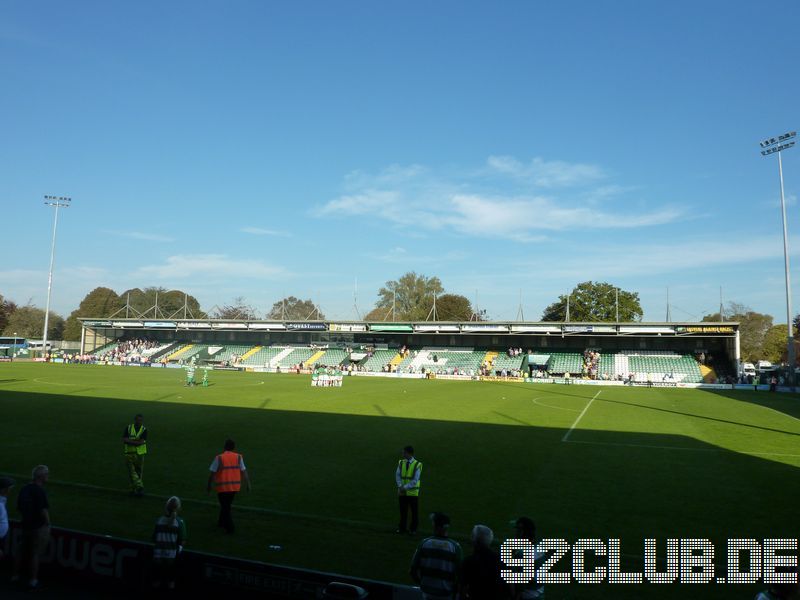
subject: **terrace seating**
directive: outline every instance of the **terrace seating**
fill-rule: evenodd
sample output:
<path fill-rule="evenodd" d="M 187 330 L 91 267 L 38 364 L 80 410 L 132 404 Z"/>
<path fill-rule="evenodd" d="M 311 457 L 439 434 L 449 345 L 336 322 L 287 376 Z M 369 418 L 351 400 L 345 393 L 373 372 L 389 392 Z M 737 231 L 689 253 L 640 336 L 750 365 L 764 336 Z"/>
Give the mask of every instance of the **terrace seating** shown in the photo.
<path fill-rule="evenodd" d="M 318 364 L 326 366 L 336 366 L 341 364 L 347 359 L 348 355 L 343 349 L 337 348 L 330 348 L 321 357 L 311 364 Z"/>
<path fill-rule="evenodd" d="M 419 351 L 416 357 L 412 354 L 401 363 L 398 370 L 420 372 L 424 369 L 428 372 L 443 374 L 451 374 L 456 370 L 460 373 L 477 373 L 486 352 L 469 349 L 461 349 L 457 350 L 451 349 L 427 348 Z"/>
<path fill-rule="evenodd" d="M 371 357 L 367 358 L 365 362 L 363 362 L 363 367 L 366 371 L 375 372 L 380 372 L 394 358 L 399 355 L 396 350 L 380 349 L 376 349 Z"/>
<path fill-rule="evenodd" d="M 107 343 L 92 351 L 90 354 L 94 355 L 99 357 L 112 350 L 118 346 L 118 342 L 116 340 L 111 342 Z"/>
<path fill-rule="evenodd" d="M 671 374 L 675 382 L 700 383 L 703 379 L 699 366 L 695 359 L 689 355 L 682 355 L 666 352 L 645 351 L 633 353 L 627 352 L 630 372 L 636 374 L 636 381 L 646 381 L 650 377 L 654 381 L 660 381 Z"/>
<path fill-rule="evenodd" d="M 277 365 L 283 368 L 288 368 L 294 365 L 302 363 L 305 365 L 309 358 L 314 354 L 314 350 L 308 347 L 295 347 L 291 349 L 292 350 L 278 361 Z"/>
<path fill-rule="evenodd" d="M 194 357 L 196 357 L 196 361 L 203 358 L 200 354 L 205 352 L 207 358 L 208 354 L 209 344 L 195 344 L 180 354 L 177 358 L 179 361 L 188 362 Z M 173 353 L 172 357 L 176 356 Z"/>
<path fill-rule="evenodd" d="M 569 373 L 572 375 L 578 375 L 582 373 L 583 367 L 583 356 L 579 353 L 551 353 L 547 366 L 547 371 L 553 374 L 562 374 Z"/>
<path fill-rule="evenodd" d="M 521 370 L 525 354 L 520 354 L 516 356 L 509 356 L 508 353 L 499 353 L 495 358 L 491 366 L 491 371 L 495 372 L 504 370 L 508 372 L 512 370 Z"/>
<path fill-rule="evenodd" d="M 285 350 L 285 347 L 275 346 L 267 346 L 261 348 L 254 353 L 242 358 L 238 364 L 244 366 L 268 366 L 273 359 L 282 351 Z"/>
<path fill-rule="evenodd" d="M 254 347 L 249 344 L 247 345 L 233 344 L 231 345 L 226 345 L 222 351 L 213 355 L 214 360 L 223 362 L 231 360 L 231 359 L 234 354 L 238 357 L 240 357 Z"/>

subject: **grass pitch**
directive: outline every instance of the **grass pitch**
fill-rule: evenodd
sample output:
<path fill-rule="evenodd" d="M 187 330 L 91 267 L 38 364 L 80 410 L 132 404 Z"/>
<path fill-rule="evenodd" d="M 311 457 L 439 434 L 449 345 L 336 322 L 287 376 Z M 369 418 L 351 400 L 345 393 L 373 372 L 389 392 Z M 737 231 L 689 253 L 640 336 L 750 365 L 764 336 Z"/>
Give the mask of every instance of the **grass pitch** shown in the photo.
<path fill-rule="evenodd" d="M 796 507 L 800 483 L 800 416 L 798 397 L 768 393 L 351 378 L 340 388 L 311 388 L 308 376 L 213 372 L 210 387 L 185 388 L 183 370 L 13 363 L 0 365 L 0 415 L 5 426 L 0 444 L 0 472 L 23 476 L 38 462 L 51 466 L 51 514 L 56 525 L 146 540 L 167 495 L 183 497 L 191 548 L 408 584 L 408 561 L 418 540 L 397 535 L 394 472 L 401 446 L 412 443 L 424 465 L 420 513 L 441 509 L 451 515 L 454 535 L 468 550 L 467 535 L 475 522 L 490 525 L 500 539 L 510 536 L 508 520 L 525 513 L 537 521 L 540 537 L 621 539 L 627 567 L 641 570 L 642 539 L 655 536 L 662 546 L 669 537 L 709 537 L 721 553 L 727 537 L 798 537 Z M 234 506 L 237 534 L 225 537 L 216 527 L 216 500 L 204 492 L 208 466 L 227 436 L 233 437 L 245 458 L 253 483 L 253 493 L 240 493 Z M 752 598 L 756 588 L 745 586 L 569 586 L 548 586 L 547 598 Z M 120 437 L 135 412 L 143 412 L 149 435 L 144 474 L 146 498 L 128 498 Z M 269 545 L 282 545 L 283 551 L 270 552 Z"/>

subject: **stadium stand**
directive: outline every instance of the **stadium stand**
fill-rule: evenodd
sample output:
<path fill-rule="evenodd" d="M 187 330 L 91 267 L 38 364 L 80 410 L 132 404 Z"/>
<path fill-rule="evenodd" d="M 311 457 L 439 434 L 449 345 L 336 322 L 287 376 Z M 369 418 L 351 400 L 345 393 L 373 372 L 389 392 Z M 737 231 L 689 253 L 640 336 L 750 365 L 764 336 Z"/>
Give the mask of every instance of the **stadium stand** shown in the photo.
<path fill-rule="evenodd" d="M 371 356 L 365 359 L 360 365 L 365 371 L 374 372 L 379 372 L 383 371 L 385 366 L 389 365 L 393 359 L 400 357 L 400 355 L 396 350 L 380 349 L 376 349 Z"/>
<path fill-rule="evenodd" d="M 318 363 L 319 359 L 323 357 L 325 355 L 326 351 L 325 349 L 319 349 L 307 360 L 308 364 L 313 365 Z"/>
<path fill-rule="evenodd" d="M 193 344 L 184 344 L 179 346 L 176 350 L 166 356 L 167 361 L 178 360 L 184 353 L 188 351 L 192 348 Z"/>
<path fill-rule="evenodd" d="M 273 361 L 282 368 L 287 368 L 301 363 L 305 364 L 314 352 L 311 348 L 305 347 L 289 347 L 287 353 Z"/>
<path fill-rule="evenodd" d="M 178 356 L 178 361 L 188 362 L 194 357 L 196 357 L 196 362 L 210 357 L 208 350 L 210 345 L 206 344 L 194 344 L 184 350 Z M 172 360 L 176 359 L 174 354 L 169 357 Z"/>
<path fill-rule="evenodd" d="M 98 357 L 102 356 L 118 346 L 118 341 L 113 341 L 101 346 L 93 351 L 92 354 Z"/>
<path fill-rule="evenodd" d="M 634 374 L 637 381 L 646 381 L 648 376 L 657 381 L 670 377 L 676 382 L 699 383 L 704 380 L 697 361 L 691 355 L 679 355 L 675 353 L 658 351 L 640 351 L 635 353 L 631 352 L 624 353 L 628 356 L 630 372 Z"/>
<path fill-rule="evenodd" d="M 253 345 L 239 345 L 233 344 L 224 346 L 223 350 L 213 355 L 213 361 L 231 361 L 234 355 L 238 357 L 243 357 L 248 352 L 253 349 Z"/>
<path fill-rule="evenodd" d="M 377 349 L 354 366 L 355 370 L 380 372 L 390 368 L 401 373 L 472 374 L 527 373 L 528 369 L 543 370 L 554 376 L 572 375 L 607 380 L 626 380 L 632 375 L 636 382 L 659 381 L 693 383 L 714 382 L 721 376 L 713 364 L 701 365 L 695 356 L 669 351 L 641 350 L 625 350 L 605 352 L 598 348 L 590 348 L 583 352 L 535 352 L 528 353 L 467 348 L 425 347 L 419 349 L 400 352 L 388 349 Z M 116 340 L 97 349 L 92 353 L 96 360 L 104 361 L 155 362 L 164 359 L 169 362 L 232 362 L 236 356 L 236 365 L 247 367 L 289 368 L 302 364 L 305 368 L 314 365 L 337 366 L 349 363 L 349 350 L 342 348 L 321 348 L 310 346 L 233 344 L 221 345 L 178 342 L 158 342 L 147 340 Z"/>
<path fill-rule="evenodd" d="M 476 351 L 471 348 L 462 348 L 458 349 L 448 348 L 434 348 L 426 347 L 414 354 L 409 355 L 400 365 L 399 370 L 407 372 L 430 372 L 440 374 L 452 374 L 456 372 L 463 374 L 474 374 L 478 373 L 485 354 L 485 351 Z"/>
<path fill-rule="evenodd" d="M 547 364 L 547 371 L 553 374 L 562 375 L 566 373 L 573 375 L 578 375 L 582 373 L 583 367 L 583 356 L 579 353 L 566 353 L 561 352 L 557 353 L 552 353 Z"/>
<path fill-rule="evenodd" d="M 342 364 L 348 358 L 348 354 L 344 349 L 338 348 L 331 348 L 324 352 L 323 355 L 315 360 L 309 359 L 308 364 L 312 365 L 317 364 L 328 366 L 337 366 Z"/>
<path fill-rule="evenodd" d="M 491 372 L 505 371 L 508 372 L 514 370 L 518 371 L 522 369 L 524 359 L 526 355 L 522 354 L 515 356 L 511 356 L 507 353 L 499 353 L 491 364 Z"/>
<path fill-rule="evenodd" d="M 255 352 L 249 352 L 242 356 L 242 358 L 238 364 L 244 366 L 268 366 L 275 357 L 281 352 L 285 350 L 285 347 L 271 346 L 263 346 L 258 348 Z"/>

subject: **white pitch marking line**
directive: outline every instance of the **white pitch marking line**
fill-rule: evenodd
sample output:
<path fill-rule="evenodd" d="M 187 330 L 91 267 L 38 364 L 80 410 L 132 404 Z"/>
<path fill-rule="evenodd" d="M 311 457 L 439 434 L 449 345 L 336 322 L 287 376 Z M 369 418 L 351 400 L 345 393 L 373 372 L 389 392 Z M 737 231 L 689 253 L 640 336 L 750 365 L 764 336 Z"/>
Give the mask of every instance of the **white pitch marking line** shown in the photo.
<path fill-rule="evenodd" d="M 591 399 L 587 404 L 583 410 L 578 416 L 569 429 L 562 438 L 561 442 L 567 442 L 569 437 L 578 424 L 586 413 L 593 402 L 596 398 L 600 395 L 601 391 L 598 391 Z"/>
<path fill-rule="evenodd" d="M 538 397 L 532 400 L 533 403 L 540 406 L 552 409 L 556 409 L 561 410 L 573 412 L 579 412 L 579 410 L 577 409 L 565 408 L 567 407 L 552 406 L 548 404 L 537 402 L 540 398 Z"/>

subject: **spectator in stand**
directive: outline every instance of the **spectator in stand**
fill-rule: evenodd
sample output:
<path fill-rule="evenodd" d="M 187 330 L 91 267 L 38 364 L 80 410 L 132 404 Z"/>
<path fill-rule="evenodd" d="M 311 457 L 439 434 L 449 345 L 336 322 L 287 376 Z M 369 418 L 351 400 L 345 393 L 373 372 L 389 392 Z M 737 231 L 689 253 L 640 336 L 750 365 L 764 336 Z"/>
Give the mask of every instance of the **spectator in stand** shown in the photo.
<path fill-rule="evenodd" d="M 185 521 L 178 514 L 181 508 L 181 502 L 178 497 L 174 496 L 169 498 L 166 504 L 164 514 L 157 519 L 153 535 L 154 548 L 153 553 L 153 562 L 154 570 L 153 587 L 158 588 L 163 582 L 168 589 L 174 589 L 175 585 L 176 563 L 178 557 L 183 550 L 187 538 Z"/>
<path fill-rule="evenodd" d="M 459 578 L 460 591 L 459 596 L 461 600 L 501 600 L 509 597 L 509 590 L 501 575 L 501 561 L 498 553 L 491 549 L 491 544 L 493 540 L 493 531 L 488 527 L 480 524 L 473 527 L 471 538 L 474 552 L 462 562 Z"/>
<path fill-rule="evenodd" d="M 44 465 L 39 465 L 32 470 L 32 481 L 21 489 L 16 503 L 21 516 L 22 540 L 15 560 L 14 575 L 11 581 L 18 581 L 24 571 L 28 578 L 28 590 L 39 590 L 38 572 L 39 568 L 39 557 L 49 541 L 50 528 L 49 502 L 44 486 L 49 478 L 49 468 Z"/>
<path fill-rule="evenodd" d="M 537 569 L 541 566 L 542 561 L 546 558 L 545 554 L 535 551 L 536 539 L 536 531 L 535 524 L 532 519 L 523 516 L 512 522 L 514 529 L 513 539 L 524 539 L 531 543 L 532 556 L 525 556 L 525 550 L 521 549 L 515 550 L 512 553 L 513 558 L 522 558 L 533 560 L 534 564 Z M 534 580 L 527 583 L 516 583 L 510 585 L 513 600 L 535 600 L 544 598 L 544 586 Z"/>
<path fill-rule="evenodd" d="M 5 547 L 5 539 L 9 531 L 9 523 L 7 509 L 7 500 L 11 489 L 15 483 L 13 479 L 5 477 L 1 477 L 0 480 L 0 559 L 4 557 L 2 549 Z"/>
<path fill-rule="evenodd" d="M 459 544 L 448 537 L 448 531 L 450 524 L 449 516 L 439 512 L 431 514 L 431 519 L 434 529 L 434 535 L 423 540 L 416 549 L 412 561 L 410 572 L 412 578 L 421 588 L 423 600 L 444 599 L 454 599 L 457 590 L 458 574 L 462 558 L 462 550 Z"/>

